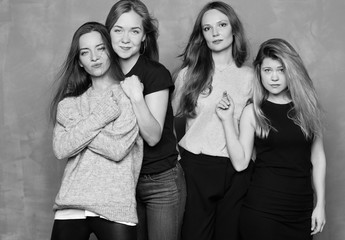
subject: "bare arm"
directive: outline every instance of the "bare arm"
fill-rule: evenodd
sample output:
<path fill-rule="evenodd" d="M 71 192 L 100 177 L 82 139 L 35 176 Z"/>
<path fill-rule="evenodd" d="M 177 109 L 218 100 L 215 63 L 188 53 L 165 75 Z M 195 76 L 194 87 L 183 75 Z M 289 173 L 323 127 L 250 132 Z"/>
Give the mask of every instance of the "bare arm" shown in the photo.
<path fill-rule="evenodd" d="M 227 146 L 228 153 L 234 167 L 237 171 L 241 171 L 247 168 L 252 156 L 254 143 L 255 129 L 255 122 L 253 110 L 253 106 L 249 105 L 244 108 L 241 118 L 239 129 L 240 133 L 241 134 L 237 135 L 235 124 L 238 122 L 233 118 L 234 104 L 230 96 L 225 97 L 225 93 L 222 99 L 217 106 L 216 110 L 217 114 L 221 121 L 224 129 Z"/>
<path fill-rule="evenodd" d="M 326 160 L 323 143 L 322 137 L 317 137 L 314 141 L 312 146 L 311 159 L 313 167 L 312 172 L 312 176 L 314 188 L 316 196 L 316 204 L 312 214 L 312 235 L 322 231 L 324 226 L 326 222 L 325 213 L 325 187 L 326 165 Z"/>
<path fill-rule="evenodd" d="M 168 104 L 169 96 L 169 90 L 165 89 L 160 91 L 149 94 L 144 97 L 142 91 L 143 91 L 143 87 L 139 80 L 136 76 L 132 76 L 128 78 L 121 82 L 121 85 L 126 94 L 130 99 L 132 104 L 135 115 L 136 115 L 140 131 L 140 133 L 143 138 L 150 146 L 154 146 L 160 141 L 164 125 L 165 118 Z"/>

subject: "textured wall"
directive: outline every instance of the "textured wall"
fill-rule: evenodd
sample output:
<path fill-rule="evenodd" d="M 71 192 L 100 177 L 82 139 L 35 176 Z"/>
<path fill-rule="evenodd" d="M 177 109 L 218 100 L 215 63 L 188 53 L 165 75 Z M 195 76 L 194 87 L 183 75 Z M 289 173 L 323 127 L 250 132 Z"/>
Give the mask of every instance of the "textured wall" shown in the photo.
<path fill-rule="evenodd" d="M 53 78 L 64 58 L 73 33 L 84 21 L 93 20 L 103 22 L 114 0 L 94 1 L 90 0 L 0 0 L 0 160 L 0 239 L 5 240 L 23 239 L 42 240 L 49 238 L 53 220 L 53 214 L 51 209 L 65 163 L 54 158 L 51 147 L 51 138 L 52 126 L 48 123 L 47 108 L 49 103 Z M 272 37 L 282 37 L 291 42 L 299 51 L 315 83 L 325 110 L 325 144 L 328 163 L 327 176 L 327 224 L 324 232 L 315 238 L 325 240 L 343 240 L 345 236 L 345 191 L 344 187 L 345 177 L 342 173 L 345 169 L 344 155 L 345 129 L 345 100 L 343 93 L 345 86 L 344 76 L 345 50 L 345 34 L 344 23 L 345 2 L 340 0 L 234 0 L 229 1 L 242 18 L 254 55 L 260 42 Z M 205 0 L 144 0 L 153 13 L 160 20 L 160 46 L 161 60 L 171 71 L 180 63 L 176 57 L 185 45 L 195 17 Z"/>

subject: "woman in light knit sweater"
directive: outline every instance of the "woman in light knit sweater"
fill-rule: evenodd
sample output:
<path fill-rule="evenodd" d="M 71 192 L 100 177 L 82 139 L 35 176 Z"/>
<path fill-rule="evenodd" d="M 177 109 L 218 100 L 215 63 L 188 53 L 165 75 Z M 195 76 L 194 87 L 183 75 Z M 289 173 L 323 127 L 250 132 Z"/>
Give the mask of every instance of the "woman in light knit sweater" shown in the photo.
<path fill-rule="evenodd" d="M 243 65 L 247 56 L 247 50 L 244 32 L 241 22 L 232 8 L 227 3 L 214 1 L 205 5 L 198 15 L 187 45 L 182 55 L 183 63 L 176 80 L 173 101 L 174 115 L 186 117 L 186 132 L 179 143 L 182 150 L 181 164 L 185 172 L 187 187 L 187 200 L 182 229 L 182 238 L 189 240 L 206 240 L 239 239 L 238 221 L 241 204 L 249 183 L 250 169 L 245 170 L 233 163 L 228 154 L 223 126 L 216 114 L 215 108 L 225 91 L 231 95 L 235 103 L 235 117 L 238 121 L 245 105 L 250 96 L 250 88 L 254 75 L 252 69 Z"/>
<path fill-rule="evenodd" d="M 102 24 L 94 22 L 90 22 L 81 26 L 74 34 L 68 56 L 62 68 L 57 91 L 51 105 L 51 113 L 55 125 L 53 139 L 53 147 L 55 155 L 59 159 L 68 158 L 60 189 L 56 197 L 54 206 L 55 218 L 51 239 L 66 240 L 87 240 L 92 232 L 100 240 L 114 239 L 119 240 L 136 240 L 136 230 L 135 226 L 138 222 L 136 210 L 135 190 L 141 166 L 143 154 L 143 143 L 130 101 L 124 93 L 119 83 L 124 77 L 117 61 L 117 57 L 112 49 L 108 32 Z"/>

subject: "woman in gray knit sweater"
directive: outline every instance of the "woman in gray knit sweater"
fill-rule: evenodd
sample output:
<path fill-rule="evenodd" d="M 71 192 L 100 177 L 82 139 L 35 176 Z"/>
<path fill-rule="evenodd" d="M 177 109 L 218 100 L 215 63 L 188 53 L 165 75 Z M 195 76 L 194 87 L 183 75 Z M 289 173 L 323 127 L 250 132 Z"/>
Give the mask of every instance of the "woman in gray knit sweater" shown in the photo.
<path fill-rule="evenodd" d="M 114 239 L 119 240 L 136 240 L 136 231 L 135 227 L 138 221 L 136 210 L 135 190 L 143 158 L 143 143 L 130 101 L 124 93 L 119 83 L 124 78 L 117 61 L 117 57 L 111 47 L 109 34 L 102 24 L 94 22 L 89 22 L 81 26 L 74 34 L 69 52 L 58 79 L 58 87 L 51 105 L 51 115 L 55 124 L 53 138 L 53 149 L 57 159 L 67 159 L 67 161 L 60 189 L 56 197 L 54 206 L 55 218 L 51 239 L 66 240 L 87 240 L 92 232 L 100 240 Z"/>

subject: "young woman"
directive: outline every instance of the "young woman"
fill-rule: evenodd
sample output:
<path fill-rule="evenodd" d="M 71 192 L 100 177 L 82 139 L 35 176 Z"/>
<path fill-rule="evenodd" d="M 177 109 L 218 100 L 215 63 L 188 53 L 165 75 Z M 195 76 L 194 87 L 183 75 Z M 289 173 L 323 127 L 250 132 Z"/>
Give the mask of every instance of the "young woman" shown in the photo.
<path fill-rule="evenodd" d="M 60 189 L 55 200 L 55 219 L 51 239 L 56 240 L 88 240 L 92 232 L 101 240 L 115 239 L 130 240 L 136 240 L 136 230 L 135 226 L 138 222 L 136 208 L 135 189 L 140 171 L 143 153 L 143 142 L 139 134 L 139 128 L 130 102 L 120 86 L 120 80 L 124 78 L 112 49 L 110 37 L 108 32 L 104 25 L 94 22 L 88 22 L 83 25 L 75 32 L 67 58 L 62 68 L 58 83 L 58 88 L 51 106 L 51 112 L 55 125 L 53 139 L 53 150 L 58 159 L 68 158 Z"/>
<path fill-rule="evenodd" d="M 236 105 L 235 115 L 236 121 L 240 118 L 241 112 L 250 96 L 250 87 L 254 75 L 252 69 L 244 65 L 247 55 L 247 50 L 245 36 L 241 22 L 233 9 L 227 3 L 215 1 L 204 5 L 197 18 L 187 46 L 182 54 L 183 63 L 175 82 L 175 89 L 173 101 L 173 106 L 175 114 L 186 117 L 186 132 L 178 144 L 183 148 L 181 163 L 185 173 L 187 186 L 187 200 L 182 230 L 183 239 L 193 240 L 214 239 L 220 240 L 225 239 L 238 239 L 239 234 L 238 227 L 238 220 L 242 199 L 246 191 L 249 180 L 249 170 L 239 173 L 238 171 L 245 169 L 236 165 L 229 157 L 226 147 L 225 134 L 221 123 L 214 110 L 224 90 L 232 94 Z"/>
<path fill-rule="evenodd" d="M 173 92 L 174 86 L 169 72 L 164 66 L 157 62 L 158 58 L 158 52 L 157 41 L 158 31 L 155 20 L 151 17 L 145 5 L 140 1 L 120 0 L 111 8 L 106 21 L 106 25 L 111 36 L 113 49 L 119 55 L 121 68 L 127 78 L 121 84 L 122 88 L 130 99 L 139 125 L 140 133 L 144 140 L 144 155 L 143 164 L 137 187 L 138 214 L 139 218 L 138 233 L 138 239 L 163 240 L 175 240 L 179 238 L 186 196 L 185 182 L 183 172 L 177 160 L 178 158 L 177 143 L 173 128 L 173 116 L 169 93 Z"/>
<path fill-rule="evenodd" d="M 253 176 L 241 213 L 240 224 L 241 233 L 244 240 L 260 239 L 289 240 L 303 240 L 312 239 L 312 235 L 322 231 L 325 223 L 325 177 L 326 163 L 323 145 L 320 118 L 320 108 L 312 82 L 299 55 L 289 43 L 281 39 L 270 39 L 262 44 L 254 63 L 257 79 L 254 83 L 253 96 L 253 102 L 244 109 L 240 123 L 240 137 L 235 136 L 237 122 L 234 118 L 234 103 L 231 97 L 226 93 L 218 105 L 216 111 L 223 124 L 225 130 L 228 150 L 232 161 L 244 169 L 250 160 L 254 146 L 256 150 L 256 158 Z M 316 195 L 315 207 L 313 207 L 313 184 Z"/>

